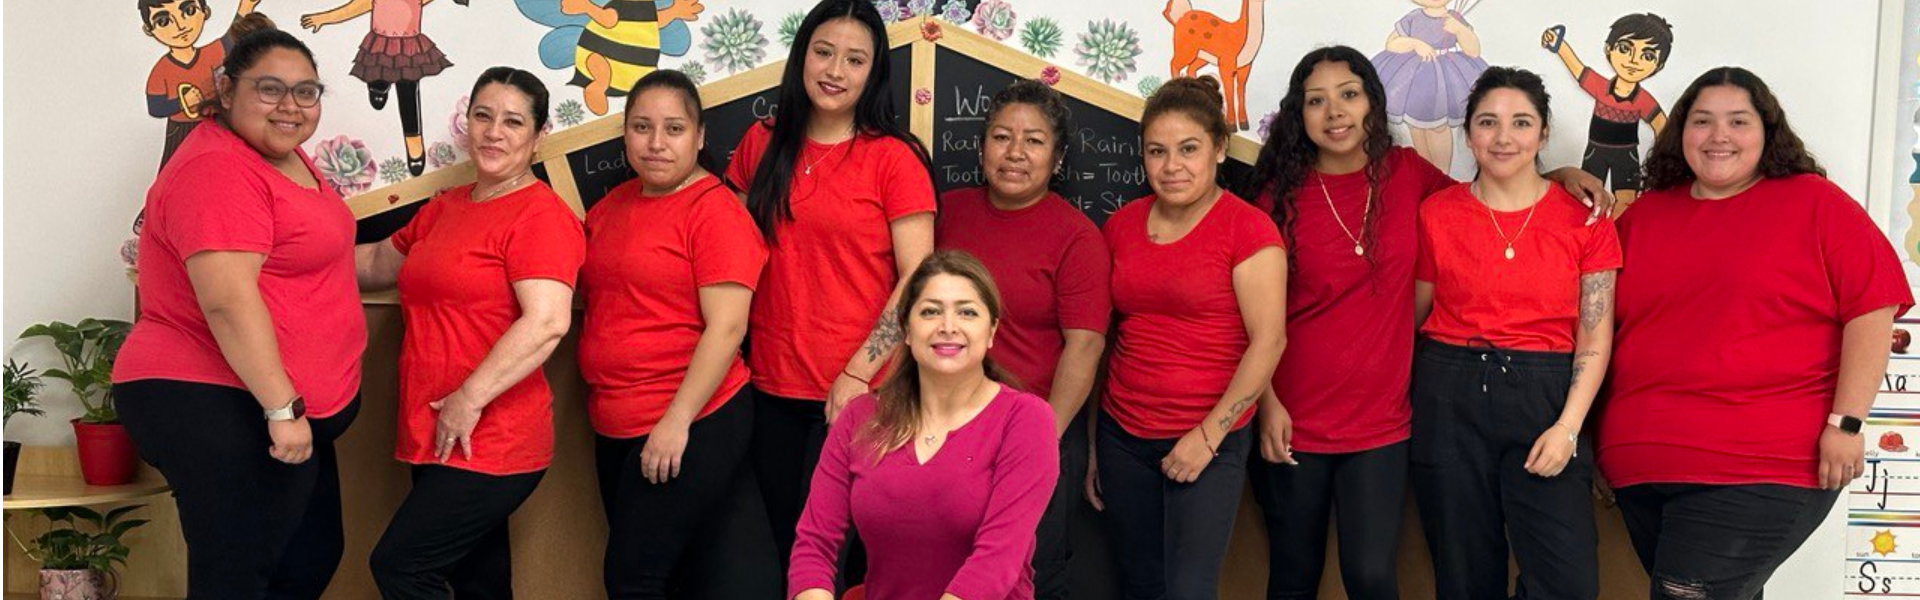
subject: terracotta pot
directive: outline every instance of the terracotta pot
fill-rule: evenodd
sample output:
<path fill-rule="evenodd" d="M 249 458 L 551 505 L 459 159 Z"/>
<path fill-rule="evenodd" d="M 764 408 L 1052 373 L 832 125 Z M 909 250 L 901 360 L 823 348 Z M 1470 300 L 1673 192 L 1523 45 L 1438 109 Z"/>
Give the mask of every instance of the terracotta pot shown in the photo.
<path fill-rule="evenodd" d="M 87 484 L 98 486 L 122 485 L 131 482 L 136 475 L 137 455 L 135 448 L 123 425 L 119 423 L 93 424 L 74 419 L 73 423 L 83 478 Z"/>
<path fill-rule="evenodd" d="M 99 571 L 89 569 L 83 570 L 52 570 L 44 569 L 40 571 L 40 600 L 114 600 L 118 596 L 114 579 Z"/>

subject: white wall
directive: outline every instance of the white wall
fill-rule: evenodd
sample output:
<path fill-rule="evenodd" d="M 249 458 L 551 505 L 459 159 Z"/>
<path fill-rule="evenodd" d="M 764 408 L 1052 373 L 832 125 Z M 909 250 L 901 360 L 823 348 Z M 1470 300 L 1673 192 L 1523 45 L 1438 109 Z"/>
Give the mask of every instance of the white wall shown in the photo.
<path fill-rule="evenodd" d="M 0 48 L 4 62 L 4 165 L 0 193 L 4 193 L 4 318 L 0 331 L 8 339 L 32 323 L 92 316 L 130 318 L 133 293 L 116 254 L 158 161 L 162 123 L 145 115 L 141 88 L 161 47 L 142 34 L 132 1 L 13 0 L 0 5 Z M 1842 188 L 1865 197 L 1880 6 L 1866 1 L 1806 2 L 1791 0 L 1637 0 L 1618 2 L 1551 2 L 1488 0 L 1467 16 L 1480 34 L 1489 63 L 1526 67 L 1542 74 L 1556 97 L 1555 134 L 1546 159 L 1551 164 L 1571 164 L 1582 149 L 1591 103 L 1538 41 L 1540 30 L 1559 22 L 1570 26 L 1569 41 L 1590 64 L 1604 65 L 1600 41 L 1612 19 L 1629 12 L 1654 11 L 1674 23 L 1677 39 L 1668 68 L 1646 84 L 1663 105 L 1671 105 L 1693 75 L 1713 65 L 1738 64 L 1752 68 L 1772 84 L 1802 135 Z M 471 7 L 440 1 L 426 7 L 426 29 L 457 66 L 423 85 L 427 142 L 448 142 L 447 119 L 475 75 L 490 64 L 513 64 L 539 73 L 554 91 L 555 103 L 579 98 L 579 89 L 564 85 L 571 73 L 543 68 L 535 58 L 535 42 L 548 30 L 523 18 L 507 0 L 476 0 Z M 1377 53 L 1393 22 L 1415 6 L 1402 0 L 1268 0 L 1266 41 L 1255 65 L 1248 101 L 1254 121 L 1276 106 L 1294 58 L 1312 47 L 1337 42 Z M 401 153 L 397 117 L 368 107 L 363 84 L 346 74 L 355 46 L 368 27 L 363 19 L 297 35 L 313 44 L 330 92 L 318 140 L 342 134 L 362 140 L 377 158 Z M 1021 22 L 1043 15 L 1060 22 L 1066 43 L 1052 61 L 1077 71 L 1072 48 L 1093 14 L 1127 22 L 1139 35 L 1142 49 L 1133 72 L 1116 86 L 1132 92 L 1143 77 L 1167 78 L 1171 30 L 1161 16 L 1161 1 L 1011 0 Z M 1775 579 L 1770 595 L 1785 598 L 1824 598 L 1838 595 L 1844 535 L 1836 517 Z M 763 25 L 765 61 L 786 56 L 775 32 L 784 16 L 805 9 L 793 0 L 710 0 L 694 30 L 695 47 L 687 57 L 665 59 L 665 67 L 703 62 L 711 82 L 726 72 L 708 59 L 700 29 L 735 7 L 754 14 Z M 14 424 L 7 437 L 33 443 L 62 443 L 70 437 L 64 421 L 79 411 L 67 395 L 51 390 L 48 417 Z M 264 0 L 261 10 L 290 30 L 304 13 L 333 8 L 334 0 Z M 225 27 L 236 0 L 209 0 L 215 15 L 202 42 L 211 42 Z M 1195 0 L 1196 8 L 1236 19 L 1240 1 Z M 54 363 L 49 352 L 8 352 L 43 367 Z M 1464 173 L 1464 152 L 1457 152 L 1456 174 Z"/>

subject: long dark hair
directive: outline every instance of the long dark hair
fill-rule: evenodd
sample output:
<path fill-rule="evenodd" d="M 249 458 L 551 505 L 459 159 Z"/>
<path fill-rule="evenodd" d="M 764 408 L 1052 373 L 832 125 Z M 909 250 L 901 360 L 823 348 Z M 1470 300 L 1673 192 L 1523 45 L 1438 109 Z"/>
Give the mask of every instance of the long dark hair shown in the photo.
<path fill-rule="evenodd" d="M 1237 190 L 1240 196 L 1251 201 L 1266 193 L 1273 196 L 1272 218 L 1280 228 L 1289 247 L 1294 246 L 1297 217 L 1296 191 L 1305 184 L 1320 150 L 1309 137 L 1304 115 L 1306 88 L 1305 81 L 1318 65 L 1324 63 L 1343 63 L 1359 79 L 1370 106 L 1359 122 L 1365 138 L 1363 146 L 1368 161 L 1364 170 L 1371 201 L 1360 223 L 1362 243 L 1369 248 L 1377 246 L 1377 225 L 1384 213 L 1385 203 L 1380 200 L 1380 186 L 1391 174 L 1385 159 L 1393 146 L 1386 113 L 1387 100 L 1381 80 L 1368 57 L 1351 47 L 1336 45 L 1312 50 L 1302 57 L 1292 72 L 1286 94 L 1282 99 L 1267 138 L 1251 172 Z M 1362 256 L 1372 266 L 1375 260 L 1375 252 Z M 1289 261 L 1290 269 L 1298 269 L 1299 261 Z"/>
<path fill-rule="evenodd" d="M 1694 80 L 1674 105 L 1670 115 L 1680 123 L 1666 127 L 1656 137 L 1644 165 L 1646 190 L 1658 190 L 1688 183 L 1696 177 L 1684 155 L 1683 138 L 1688 116 L 1700 93 L 1708 86 L 1733 86 L 1747 91 L 1762 124 L 1763 144 L 1757 172 L 1768 179 L 1801 174 L 1815 174 L 1823 177 L 1827 174 L 1789 125 L 1784 111 L 1766 83 L 1752 72 L 1740 67 L 1725 66 L 1711 69 Z"/>
<path fill-rule="evenodd" d="M 872 459 L 877 460 L 888 451 L 910 441 L 920 428 L 921 399 L 918 364 L 910 349 L 902 349 L 888 377 L 876 391 L 877 412 L 856 434 L 856 443 L 868 450 Z M 903 289 L 895 323 L 901 331 L 908 331 L 912 311 L 907 309 L 915 304 L 932 278 L 939 275 L 952 275 L 967 279 L 974 287 L 994 323 L 998 324 L 1003 317 L 1003 304 L 990 272 L 977 258 L 961 250 L 940 250 L 930 255 L 910 274 Z M 987 379 L 1017 388 L 1020 384 L 989 357 L 983 356 L 983 368 Z"/>
<path fill-rule="evenodd" d="M 932 170 L 930 157 L 917 138 L 897 122 L 897 114 L 889 90 L 891 70 L 889 46 L 884 22 L 870 0 L 822 0 L 803 19 L 798 28 L 784 69 L 768 147 L 760 160 L 747 191 L 747 205 L 768 244 L 777 244 L 776 225 L 793 219 L 790 195 L 793 175 L 806 141 L 806 130 L 813 108 L 803 80 L 806 59 L 813 35 L 827 21 L 844 18 L 852 19 L 868 29 L 874 50 L 867 81 L 854 108 L 855 139 L 847 144 L 847 153 L 864 136 L 895 138 L 908 144 L 929 174 Z"/>
<path fill-rule="evenodd" d="M 638 97 L 647 91 L 655 89 L 669 90 L 678 93 L 692 118 L 693 125 L 704 138 L 704 110 L 697 87 L 690 78 L 680 71 L 663 69 L 654 71 L 639 79 L 627 95 L 622 113 L 631 113 Z M 723 172 L 714 156 L 703 148 L 696 152 L 696 165 L 711 174 L 719 174 Z M 733 185 L 721 176 L 720 181 L 731 190 Z M 623 137 L 627 126 L 622 125 Z"/>

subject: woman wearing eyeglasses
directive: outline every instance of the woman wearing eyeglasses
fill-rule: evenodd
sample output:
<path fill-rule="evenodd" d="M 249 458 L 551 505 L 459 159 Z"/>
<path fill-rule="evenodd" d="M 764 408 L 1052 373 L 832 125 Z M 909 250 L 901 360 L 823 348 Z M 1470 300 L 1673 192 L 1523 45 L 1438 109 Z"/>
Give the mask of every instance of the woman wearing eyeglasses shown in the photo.
<path fill-rule="evenodd" d="M 338 479 L 332 443 L 355 417 L 365 325 L 355 285 L 353 216 L 299 148 L 316 131 L 322 92 L 312 54 L 304 44 L 284 32 L 269 29 L 246 35 L 230 48 L 211 103 L 215 126 L 199 126 L 189 135 L 148 192 L 139 247 L 139 318 L 119 353 L 113 379 L 120 417 L 144 459 L 161 470 L 172 487 L 188 549 L 188 595 L 197 598 L 319 598 L 341 558 L 343 543 Z"/>

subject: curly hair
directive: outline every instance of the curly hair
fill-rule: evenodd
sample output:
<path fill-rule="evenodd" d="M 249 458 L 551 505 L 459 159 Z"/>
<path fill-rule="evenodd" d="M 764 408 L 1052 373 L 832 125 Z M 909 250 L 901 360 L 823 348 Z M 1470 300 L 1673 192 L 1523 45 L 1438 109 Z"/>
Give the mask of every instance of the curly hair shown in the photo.
<path fill-rule="evenodd" d="M 1826 172 L 1789 125 L 1784 111 L 1766 83 L 1753 73 L 1741 67 L 1724 66 L 1711 69 L 1694 80 L 1674 105 L 1671 115 L 1679 124 L 1666 127 L 1657 134 L 1643 167 L 1646 190 L 1660 190 L 1690 183 L 1697 177 L 1685 157 L 1683 138 L 1689 123 L 1688 116 L 1702 91 L 1713 86 L 1731 86 L 1746 91 L 1762 125 L 1763 145 L 1756 172 L 1769 179 L 1809 173 L 1825 176 Z"/>
<path fill-rule="evenodd" d="M 1386 114 L 1387 102 L 1382 82 L 1368 57 L 1351 47 L 1338 45 L 1312 50 L 1302 57 L 1291 74 L 1287 93 L 1282 99 L 1265 143 L 1249 174 L 1236 190 L 1238 196 L 1252 201 L 1265 194 L 1273 195 L 1272 217 L 1280 228 L 1289 248 L 1294 246 L 1297 217 L 1296 192 L 1305 183 L 1312 166 L 1318 157 L 1319 149 L 1309 137 L 1304 117 L 1306 80 L 1321 63 L 1342 63 L 1359 79 L 1370 106 L 1360 123 L 1364 138 L 1363 149 L 1367 157 L 1365 172 L 1370 196 L 1377 198 L 1382 184 L 1390 175 L 1386 158 L 1393 145 Z M 1375 201 L 1361 219 L 1361 242 L 1370 248 L 1377 245 L 1377 226 L 1384 211 L 1384 203 Z M 1371 266 L 1375 260 L 1374 252 L 1362 256 Z M 1299 261 L 1289 261 L 1289 269 L 1298 269 Z"/>

